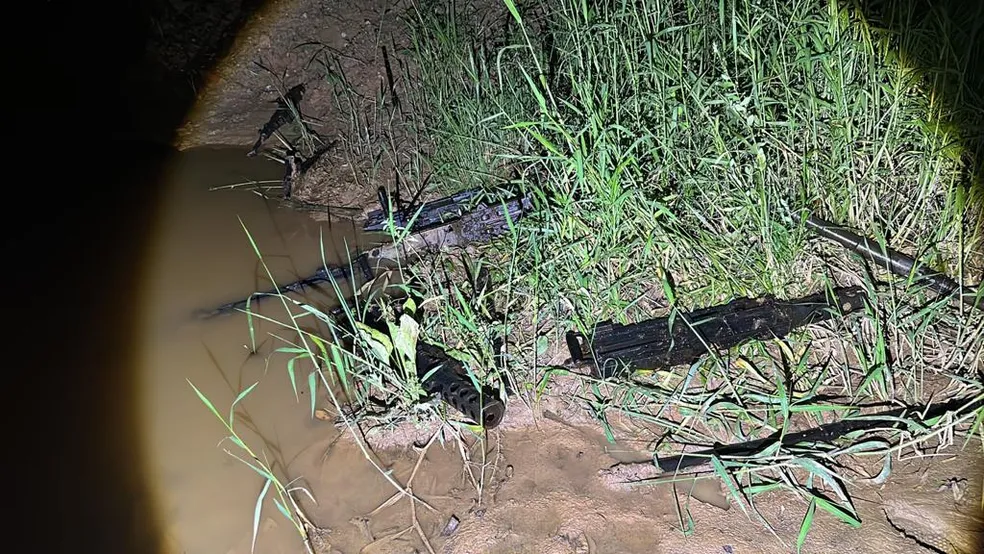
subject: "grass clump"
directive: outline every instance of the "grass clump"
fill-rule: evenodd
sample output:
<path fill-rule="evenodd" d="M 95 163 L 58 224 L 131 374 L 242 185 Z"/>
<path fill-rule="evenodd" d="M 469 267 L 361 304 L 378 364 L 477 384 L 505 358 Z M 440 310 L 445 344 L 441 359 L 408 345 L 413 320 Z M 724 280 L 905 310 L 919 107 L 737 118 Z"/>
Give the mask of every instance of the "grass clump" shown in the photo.
<path fill-rule="evenodd" d="M 873 28 L 848 4 L 725 2 L 533 2 L 520 6 L 508 0 L 497 18 L 470 10 L 443 12 L 429 5 L 415 13 L 412 55 L 420 72 L 414 105 L 420 126 L 434 139 L 429 160 L 436 183 L 447 191 L 477 184 L 525 189 L 536 197 L 541 209 L 535 218 L 520 223 L 513 246 L 507 246 L 498 280 L 512 292 L 536 299 L 535 310 L 546 310 L 560 328 L 572 325 L 588 332 L 595 321 L 611 318 L 627 321 L 651 317 L 655 311 L 711 305 L 740 295 L 794 297 L 834 284 L 894 281 L 894 288 L 879 287 L 871 317 L 881 323 L 874 334 L 903 332 L 919 343 L 919 331 L 935 328 L 969 329 L 966 314 L 945 309 L 921 289 L 864 267 L 809 238 L 801 219 L 808 211 L 861 230 L 954 275 L 967 277 L 981 239 L 970 197 L 971 173 L 948 134 L 931 124 L 940 118 L 915 70 L 898 63 L 894 38 Z"/>
<path fill-rule="evenodd" d="M 582 399 L 602 414 L 611 409 L 659 426 L 664 442 L 733 442 L 842 418 L 874 403 L 925 404 L 942 395 L 963 395 L 969 409 L 980 405 L 982 317 L 811 238 L 802 221 L 809 212 L 854 228 L 970 283 L 980 269 L 981 231 L 973 166 L 947 111 L 927 89 L 937 72 L 953 73 L 952 64 L 937 69 L 909 67 L 898 36 L 872 25 L 851 3 L 720 1 L 505 2 L 485 9 L 424 2 L 409 20 L 415 86 L 408 101 L 413 126 L 429 145 L 415 166 L 430 168 L 430 184 L 445 193 L 474 186 L 532 193 L 538 213 L 518 223 L 510 239 L 480 250 L 494 284 L 484 291 L 500 316 L 492 319 L 478 304 L 466 302 L 464 280 L 438 277 L 462 268 L 455 258 L 439 255 L 418 272 L 424 297 L 434 299 L 423 332 L 442 336 L 445 344 L 471 350 L 476 364 L 499 376 L 487 346 L 498 336 L 508 337 L 506 376 L 528 400 L 558 372 L 564 333 L 571 328 L 590 334 L 595 323 L 608 319 L 625 323 L 766 293 L 790 299 L 833 286 L 864 284 L 872 297 L 866 313 L 774 342 L 750 344 L 682 370 L 614 383 L 583 378 Z M 855 435 L 835 445 L 791 449 L 775 444 L 754 460 L 718 460 L 715 469 L 727 478 L 738 505 L 753 507 L 752 497 L 779 487 L 798 492 L 809 505 L 800 545 L 817 507 L 852 525 L 857 522 L 838 455 L 873 455 L 888 460 L 906 450 L 948 446 L 956 429 L 979 434 L 979 408 L 954 418 L 938 418 L 878 439 Z M 943 50 L 941 58 L 960 58 L 961 52 Z"/>

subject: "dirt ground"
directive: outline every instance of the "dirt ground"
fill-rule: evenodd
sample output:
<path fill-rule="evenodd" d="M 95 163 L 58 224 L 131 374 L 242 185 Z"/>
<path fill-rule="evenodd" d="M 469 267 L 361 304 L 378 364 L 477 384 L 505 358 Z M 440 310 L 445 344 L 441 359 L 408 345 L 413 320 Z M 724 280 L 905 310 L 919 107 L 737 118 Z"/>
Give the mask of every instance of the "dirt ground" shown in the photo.
<path fill-rule="evenodd" d="M 643 449 L 652 435 L 634 420 L 609 411 L 608 417 L 616 442 L 609 442 L 585 406 L 570 403 L 576 388 L 573 380 L 559 380 L 535 407 L 513 401 L 502 424 L 490 435 L 485 462 L 487 476 L 482 505 L 477 505 L 477 487 L 462 473 L 462 460 L 453 447 L 431 447 L 422 466 L 422 475 L 446 475 L 445 489 L 434 491 L 437 481 L 430 481 L 427 498 L 444 499 L 437 509 L 446 518 L 453 513 L 461 522 L 456 532 L 448 538 L 439 537 L 442 519 L 431 522 L 431 539 L 435 550 L 447 553 L 532 553 L 657 552 L 678 553 L 793 552 L 807 503 L 787 492 L 767 493 L 756 498 L 754 510 L 731 503 L 723 484 L 715 476 L 671 484 L 627 485 L 618 469 L 635 467 L 651 458 Z M 858 479 L 847 483 L 863 526 L 854 530 L 826 513 L 817 512 L 803 552 L 836 552 L 846 550 L 875 553 L 931 552 L 976 553 L 983 540 L 984 516 L 981 511 L 982 455 L 971 445 L 964 451 L 954 448 L 940 456 L 909 458 L 896 466 L 887 482 L 880 485 Z M 367 439 L 383 460 L 416 460 L 419 448 L 438 429 L 404 424 L 396 429 L 367 433 Z M 397 527 L 402 514 L 369 518 L 382 527 Z M 692 518 L 693 528 L 684 534 L 677 507 Z M 481 464 L 473 451 L 469 468 Z M 399 553 L 421 547 L 408 542 Z M 758 517 L 766 519 L 775 531 L 774 535 Z M 350 448 L 354 447 L 347 436 L 343 442 Z"/>
<path fill-rule="evenodd" d="M 615 463 L 645 460 L 647 455 L 631 448 L 632 423 L 613 420 L 613 427 L 624 430 L 627 443 L 608 445 L 598 426 L 578 407 L 568 410 L 555 398 L 551 408 L 511 407 L 502 426 L 489 438 L 489 476 L 478 487 L 463 473 L 461 456 L 452 443 L 430 445 L 413 486 L 436 510 L 416 509 L 421 530 L 436 551 L 451 553 L 570 553 L 637 552 L 702 553 L 792 552 L 807 504 L 782 491 L 759 496 L 757 507 L 776 529 L 776 537 L 742 507 L 728 506 L 717 482 L 701 483 L 688 499 L 687 486 L 678 484 L 676 494 L 693 519 L 693 530 L 684 533 L 671 486 L 626 489 L 606 487 L 603 473 Z M 350 111 L 343 110 L 321 59 L 338 60 L 332 70 L 369 104 L 387 84 L 383 47 L 394 53 L 401 46 L 400 17 L 408 2 L 384 0 L 282 0 L 270 3 L 238 37 L 228 57 L 209 80 L 196 109 L 180 131 L 178 146 L 241 145 L 245 154 L 272 113 L 280 91 L 302 82 L 307 88 L 300 108 L 320 136 L 341 142 L 322 157 L 310 179 L 294 192 L 298 200 L 362 211 L 374 201 L 376 187 L 392 185 L 392 174 L 379 170 L 379 162 L 350 156 L 373 139 L 374 125 L 353 124 Z M 819 510 L 808 538 L 806 552 L 975 552 L 981 540 L 982 459 L 979 450 L 972 445 L 934 458 L 911 458 L 897 465 L 885 485 L 858 482 L 849 485 L 864 526 L 854 530 Z M 306 466 L 321 468 L 321 476 L 308 477 L 321 504 L 309 507 L 312 520 L 331 530 L 324 551 L 382 553 L 427 551 L 410 524 L 406 500 L 368 516 L 392 490 L 367 463 L 349 439 L 312 446 Z M 411 475 L 421 453 L 405 440 L 379 445 L 378 457 L 404 483 Z M 449 537 L 440 536 L 452 514 L 461 523 Z"/>
<path fill-rule="evenodd" d="M 388 0 L 351 1 L 282 0 L 265 7 L 238 36 L 225 62 L 212 73 L 195 109 L 178 132 L 177 146 L 182 149 L 205 145 L 241 145 L 245 153 L 258 137 L 258 130 L 269 120 L 283 91 L 302 83 L 305 89 L 300 105 L 302 115 L 311 130 L 331 145 L 307 173 L 303 182 L 295 185 L 294 196 L 298 201 L 359 210 L 374 202 L 376 188 L 390 186 L 394 180 L 388 161 L 372 147 L 392 140 L 376 119 L 379 90 L 390 87 L 385 62 L 391 62 L 389 74 L 393 76 L 393 89 L 399 91 L 403 86 L 394 53 L 404 45 L 400 18 L 406 11 L 408 2 Z M 283 146 L 274 136 L 263 145 L 267 152 Z"/>

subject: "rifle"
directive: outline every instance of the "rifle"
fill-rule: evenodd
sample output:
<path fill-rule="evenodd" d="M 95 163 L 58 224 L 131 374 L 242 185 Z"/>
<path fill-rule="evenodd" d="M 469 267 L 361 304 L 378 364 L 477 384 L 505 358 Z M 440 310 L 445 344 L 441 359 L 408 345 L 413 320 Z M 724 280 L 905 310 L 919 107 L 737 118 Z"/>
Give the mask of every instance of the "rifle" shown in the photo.
<path fill-rule="evenodd" d="M 461 217 L 476 207 L 484 194 L 481 189 L 473 189 L 467 190 L 423 204 L 420 213 L 416 214 L 414 208 L 417 198 L 413 199 L 409 205 L 405 207 L 401 204 L 398 192 L 393 195 L 393 205 L 398 209 L 391 212 L 386 190 L 381 186 L 377 191 L 381 209 L 370 213 L 364 226 L 364 230 L 368 232 L 381 232 L 386 230 L 390 221 L 398 229 L 403 229 L 412 224 L 415 230 L 421 231 Z"/>
<path fill-rule="evenodd" d="M 499 398 L 496 390 L 486 385 L 477 387 L 470 377 L 463 363 L 450 355 L 440 347 L 418 339 L 415 349 L 415 364 L 417 375 L 424 390 L 429 396 L 436 396 L 456 410 L 487 430 L 496 427 L 502 420 L 505 410 L 505 405 Z M 351 319 L 344 317 L 343 310 L 339 308 L 332 311 L 332 315 L 342 331 L 338 341 L 346 350 L 352 350 L 357 330 Z M 388 327 L 382 316 L 382 311 L 379 306 L 371 306 L 362 320 L 365 325 L 384 334 L 390 333 Z M 398 306 L 393 309 L 399 314 L 405 313 Z"/>
<path fill-rule="evenodd" d="M 674 472 L 706 466 L 712 457 L 726 458 L 740 458 L 753 457 L 764 449 L 778 442 L 785 448 L 812 443 L 829 443 L 850 433 L 877 429 L 884 430 L 898 429 L 908 425 L 906 419 L 910 419 L 920 424 L 950 413 L 957 417 L 980 410 L 984 405 L 984 400 L 978 395 L 972 399 L 964 397 L 952 399 L 943 403 L 929 406 L 918 406 L 898 408 L 877 413 L 851 416 L 839 421 L 823 424 L 804 431 L 788 433 L 778 432 L 766 438 L 724 445 L 718 444 L 711 448 L 660 459 L 655 463 L 662 472 Z"/>
<path fill-rule="evenodd" d="M 915 282 L 925 282 L 927 287 L 944 296 L 960 293 L 958 299 L 971 308 L 984 309 L 976 291 L 971 287 L 963 287 L 945 274 L 930 269 L 918 263 L 915 259 L 889 247 L 882 247 L 873 240 L 860 236 L 845 228 L 812 215 L 806 219 L 806 226 L 816 234 L 839 244 L 843 247 L 861 256 L 869 262 L 885 268 L 896 275 L 905 278 L 912 277 Z"/>
<path fill-rule="evenodd" d="M 293 122 L 295 119 L 294 112 L 300 114 L 299 105 L 305 91 L 305 84 L 298 84 L 287 91 L 282 97 L 277 99 L 277 107 L 267 123 L 258 131 L 259 136 L 252 148 L 246 155 L 251 158 L 257 154 L 262 144 L 271 136 L 284 125 Z"/>
<path fill-rule="evenodd" d="M 403 250 L 419 251 L 488 242 L 508 231 L 511 224 L 533 209 L 529 196 L 517 196 L 503 200 L 485 200 L 483 191 L 471 190 L 421 204 L 418 209 L 411 211 L 410 207 L 391 211 L 384 191 L 380 192 L 381 209 L 370 212 L 362 230 L 366 232 L 389 232 L 392 236 L 401 231 L 407 234 L 400 244 L 380 245 L 354 258 L 351 264 L 319 268 L 312 275 L 264 292 L 255 293 L 244 299 L 222 305 L 215 309 L 196 312 L 198 317 L 204 319 L 243 310 L 255 299 L 300 291 L 315 284 L 332 281 L 354 281 L 353 268 L 359 268 L 366 283 L 373 279 L 373 269 L 383 261 L 397 259 Z"/>
<path fill-rule="evenodd" d="M 626 325 L 606 321 L 597 325 L 590 341 L 581 333 L 569 331 L 565 337 L 573 363 L 593 362 L 596 377 L 607 378 L 626 371 L 669 368 L 676 365 L 692 363 L 711 350 L 724 350 L 754 339 L 759 340 L 784 336 L 796 328 L 829 319 L 835 315 L 851 313 L 863 307 L 866 296 L 862 287 L 851 287 L 833 291 L 831 298 L 823 292 L 785 302 L 770 296 L 755 298 L 740 298 L 725 304 Z"/>

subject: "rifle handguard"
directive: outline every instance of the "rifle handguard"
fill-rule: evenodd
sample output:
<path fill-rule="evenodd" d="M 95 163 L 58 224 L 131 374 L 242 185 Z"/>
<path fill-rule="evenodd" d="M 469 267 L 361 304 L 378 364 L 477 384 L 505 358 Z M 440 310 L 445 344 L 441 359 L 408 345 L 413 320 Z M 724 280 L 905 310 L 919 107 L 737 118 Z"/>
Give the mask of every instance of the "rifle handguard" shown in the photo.
<path fill-rule="evenodd" d="M 834 291 L 834 297 L 829 299 L 824 292 L 789 301 L 778 300 L 772 297 L 740 298 L 725 304 L 623 326 L 609 321 L 598 324 L 591 340 L 579 333 L 572 331 L 567 333 L 567 343 L 573 363 L 593 362 L 596 377 L 608 378 L 621 372 L 642 369 L 663 369 L 678 365 L 692 363 L 710 350 L 725 350 L 750 340 L 761 340 L 784 336 L 797 327 L 829 319 L 835 315 L 854 312 L 864 307 L 866 295 L 862 287 L 850 287 Z"/>
<path fill-rule="evenodd" d="M 517 197 L 506 200 L 496 200 L 480 201 L 484 191 L 477 189 L 470 189 L 450 196 L 423 203 L 418 207 L 399 207 L 390 214 L 384 190 L 379 190 L 379 198 L 381 209 L 370 212 L 363 227 L 364 232 L 385 232 L 389 230 L 389 220 L 398 229 L 404 229 L 412 223 L 411 232 L 418 232 L 462 220 L 469 223 L 474 236 L 467 235 L 468 228 L 463 230 L 467 239 L 479 241 L 502 234 L 507 214 L 514 221 L 533 208 L 529 197 Z"/>

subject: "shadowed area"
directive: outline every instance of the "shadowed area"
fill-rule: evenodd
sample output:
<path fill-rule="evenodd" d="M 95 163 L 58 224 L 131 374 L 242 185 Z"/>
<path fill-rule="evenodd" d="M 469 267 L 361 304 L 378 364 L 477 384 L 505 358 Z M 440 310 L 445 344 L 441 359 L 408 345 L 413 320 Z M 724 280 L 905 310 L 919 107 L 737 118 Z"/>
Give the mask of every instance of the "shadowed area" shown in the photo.
<path fill-rule="evenodd" d="M 968 179 L 970 216 L 977 219 L 971 223 L 977 237 L 984 235 L 984 3 L 979 0 L 861 0 L 859 4 L 863 13 L 876 26 L 890 30 L 898 36 L 893 46 L 900 51 L 906 63 L 918 69 L 927 81 L 927 91 L 933 95 L 939 126 L 963 147 L 962 156 L 969 169 Z M 978 543 L 976 551 L 984 552 L 984 538 Z M 984 536 L 984 525 L 980 525 L 977 536 Z M 984 468 L 978 468 L 978 480 Z"/>
<path fill-rule="evenodd" d="M 35 26 L 31 44 L 15 51 L 11 75 L 20 75 L 11 112 L 23 120 L 16 141 L 46 151 L 42 162 L 17 163 L 22 173 L 7 192 L 24 191 L 32 199 L 16 209 L 24 215 L 3 218 L 4 282 L 12 300 L 6 313 L 20 333 L 9 348 L 6 410 L 16 448 L 7 455 L 22 530 L 34 550 L 154 553 L 160 549 L 156 518 L 144 475 L 135 394 L 134 347 L 135 309 L 145 243 L 162 195 L 160 175 L 172 155 L 171 136 L 192 104 L 206 70 L 224 54 L 236 32 L 262 2 L 251 0 L 221 0 L 202 8 L 190 3 L 153 0 L 141 3 L 114 2 L 89 5 L 47 2 L 33 3 L 23 23 Z"/>
<path fill-rule="evenodd" d="M 981 236 L 980 212 L 984 203 L 984 3 L 977 0 L 860 0 L 860 9 L 874 26 L 892 31 L 897 37 L 891 46 L 900 52 L 903 64 L 916 69 L 919 75 L 926 80 L 926 90 L 931 96 L 935 121 L 924 122 L 936 128 L 963 147 L 962 158 L 970 169 L 967 184 L 971 192 L 969 200 L 976 212 L 975 230 Z"/>

